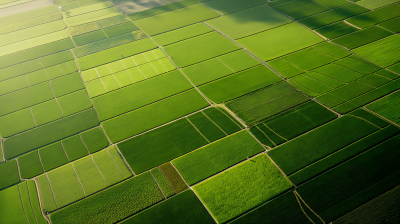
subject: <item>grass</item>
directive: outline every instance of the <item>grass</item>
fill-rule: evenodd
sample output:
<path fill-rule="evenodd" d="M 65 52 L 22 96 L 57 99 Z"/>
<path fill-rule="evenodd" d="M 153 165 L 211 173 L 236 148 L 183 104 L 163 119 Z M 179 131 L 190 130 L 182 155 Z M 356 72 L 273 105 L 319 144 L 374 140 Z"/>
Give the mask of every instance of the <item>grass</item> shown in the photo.
<path fill-rule="evenodd" d="M 93 161 L 91 156 L 87 156 L 74 162 L 72 164 L 81 183 L 86 196 L 88 196 L 107 187 L 107 185 L 102 175 L 99 171 L 96 165 Z"/>
<path fill-rule="evenodd" d="M 244 128 L 239 122 L 235 121 L 235 118 L 234 118 L 223 110 L 224 109 L 219 109 L 215 107 L 212 107 L 205 110 L 203 110 L 203 113 L 211 120 L 228 135 L 238 131 Z"/>
<path fill-rule="evenodd" d="M 123 180 L 131 176 L 132 175 L 124 175 L 124 172 L 122 172 L 123 168 L 127 169 L 125 168 L 127 167 L 121 167 L 121 168 L 113 161 L 119 160 L 117 159 L 121 160 L 121 158 L 115 158 L 115 160 L 111 156 L 106 149 L 96 153 L 92 155 L 93 160 L 97 166 L 104 178 L 108 187 Z"/>
<path fill-rule="evenodd" d="M 69 27 L 68 26 L 68 31 L 71 36 L 76 36 L 90 32 L 101 29 L 100 28 L 99 25 L 95 22 L 91 22 L 93 23 L 88 23 L 75 26 Z"/>
<path fill-rule="evenodd" d="M 154 41 L 156 41 L 159 45 L 163 46 L 178 42 L 182 40 L 184 40 L 197 36 L 207 33 L 211 32 L 214 30 L 213 29 L 204 24 L 200 23 L 199 23 L 192 25 L 175 30 L 165 33 L 160 34 L 152 37 Z"/>
<path fill-rule="evenodd" d="M 104 28 L 116 25 L 130 21 L 128 17 L 124 15 L 120 15 L 120 16 L 113 17 L 106 19 L 98 21 L 96 22 L 103 28 Z"/>
<path fill-rule="evenodd" d="M 264 89 L 227 103 L 227 107 L 233 112 L 247 124 L 252 124 L 299 105 L 309 100 L 308 98 L 301 93 L 296 91 L 293 87 L 285 83 L 280 83 L 282 84 L 275 85 L 269 88 Z"/>
<path fill-rule="evenodd" d="M 21 76 L 17 77 L 0 82 L 0 95 L 2 95 L 11 92 L 28 87 L 28 85 L 27 81 L 24 76 Z"/>
<path fill-rule="evenodd" d="M 393 18 L 400 16 L 400 6 L 396 4 L 392 5 L 377 9 L 373 11 L 367 12 L 357 16 L 347 19 L 346 21 L 360 28 L 364 28 Z"/>
<path fill-rule="evenodd" d="M 131 171 L 128 168 L 123 159 L 122 154 L 121 156 L 117 150 L 116 150 L 115 146 L 111 146 L 107 148 L 107 150 L 110 155 L 113 159 L 115 163 L 118 167 L 120 171 L 121 171 L 125 178 L 131 177 L 132 175 Z"/>
<path fill-rule="evenodd" d="M 212 142 L 216 140 L 226 136 L 222 129 L 218 127 L 215 123 L 207 117 L 206 117 L 204 113 L 200 112 L 187 117 L 187 118 L 193 126 L 195 126 L 198 131 L 210 142 Z"/>
<path fill-rule="evenodd" d="M 232 51 L 239 49 L 239 47 L 235 44 L 216 32 L 212 32 L 206 34 L 173 44 L 164 47 L 165 52 L 170 56 L 177 66 L 181 67 L 185 67 L 214 57 L 219 56 Z M 189 51 L 186 49 L 192 49 Z"/>
<path fill-rule="evenodd" d="M 172 161 L 172 162 L 189 185 L 192 185 L 226 169 L 260 152 L 264 151 L 264 148 L 246 131 L 242 131 L 217 141 L 176 159 Z"/>
<path fill-rule="evenodd" d="M 18 161 L 19 171 L 22 179 L 29 179 L 33 177 L 37 176 L 43 173 L 44 171 L 40 160 L 39 155 L 37 150 L 35 150 L 18 158 Z"/>
<path fill-rule="evenodd" d="M 1 58 L 0 67 L 1 68 L 7 67 L 13 65 L 27 61 L 54 53 L 64 50 L 69 49 L 74 47 L 74 45 L 71 39 L 67 38 L 61 40 L 42 45 L 18 52 L 5 56 L 0 57 Z"/>
<path fill-rule="evenodd" d="M 51 186 L 52 192 L 53 190 L 55 200 L 58 208 L 61 208 L 80 199 L 81 199 L 85 196 L 83 190 L 74 170 L 71 164 L 66 165 L 51 171 L 47 173 Z"/>
<path fill-rule="evenodd" d="M 393 35 L 374 42 L 364 46 L 357 48 L 352 51 L 357 54 L 381 66 L 386 67 L 390 65 L 394 64 L 400 61 L 400 57 L 394 53 L 399 48 L 397 43 L 400 43 L 400 37 L 397 35 Z"/>
<path fill-rule="evenodd" d="M 58 98 L 57 99 L 64 116 L 68 116 L 84 110 L 92 107 L 92 104 L 89 98 L 85 89 L 83 89 Z"/>
<path fill-rule="evenodd" d="M 299 22 L 312 29 L 314 29 L 337 22 L 344 19 L 363 13 L 368 11 L 369 10 L 361 6 L 354 4 L 350 4 L 345 6 L 338 8 L 322 13 L 303 19 L 299 21 Z"/>
<path fill-rule="evenodd" d="M 365 74 L 370 74 L 379 70 L 380 68 L 375 65 L 368 64 L 363 62 L 363 61 L 358 60 L 358 58 L 348 57 L 344 58 L 344 59 L 334 62 L 334 64 L 340 65 L 347 68 L 362 74 L 367 75 Z"/>
<path fill-rule="evenodd" d="M 289 82 L 293 85 L 307 94 L 311 96 L 318 96 L 327 92 L 333 89 L 333 88 L 327 85 L 320 81 L 306 75 L 300 75 L 290 79 Z"/>
<path fill-rule="evenodd" d="M 367 106 L 367 110 L 368 109 L 392 121 L 396 123 L 400 123 L 400 118 L 398 112 L 397 113 L 400 103 L 400 96 L 399 92 L 396 92 L 378 100 Z"/>
<path fill-rule="evenodd" d="M 400 221 L 398 217 L 398 212 L 395 208 L 399 207 L 400 195 L 399 193 L 400 187 L 398 186 L 393 189 L 370 201 L 356 209 L 341 217 L 332 223 L 339 224 L 345 224 L 353 222 L 363 223 L 368 224 L 372 224 L 378 222 L 381 220 L 389 220 L 394 223 Z"/>
<path fill-rule="evenodd" d="M 196 64 L 186 67 L 182 69 L 183 73 L 192 81 L 194 85 L 198 86 L 214 80 L 228 75 L 233 73 L 234 72 L 221 62 L 218 58 L 214 58 L 214 59 L 209 60 Z"/>
<path fill-rule="evenodd" d="M 245 94 L 275 83 L 281 81 L 282 79 L 266 67 L 264 66 L 260 66 L 235 74 L 226 78 L 215 81 L 205 85 L 199 87 L 199 90 L 205 94 L 209 99 L 216 103 L 224 102 L 241 96 Z"/>
<path fill-rule="evenodd" d="M 65 153 L 66 153 L 69 160 L 69 161 L 73 161 L 77 159 L 85 156 L 88 155 L 88 152 L 79 135 L 76 135 L 63 140 L 62 139 L 62 143 Z"/>
<path fill-rule="evenodd" d="M 299 137 L 291 141 L 268 152 L 268 154 L 278 165 L 285 174 L 290 175 L 312 163 L 360 139 L 373 132 L 378 130 L 377 127 L 361 119 L 351 116 L 344 116 Z"/>
<path fill-rule="evenodd" d="M 301 69 L 306 70 L 311 70 L 334 61 L 338 59 L 333 57 L 332 57 L 321 52 L 313 48 L 309 48 L 302 50 L 286 56 L 285 56 L 281 58 L 291 63 Z"/>
<path fill-rule="evenodd" d="M 319 33 L 325 37 L 331 39 L 348 34 L 353 32 L 358 31 L 358 29 L 352 26 L 347 24 L 344 22 L 341 21 L 327 26 L 326 26 L 316 29 L 315 31 Z"/>
<path fill-rule="evenodd" d="M 95 67 L 111 62 L 122 59 L 126 57 L 130 56 L 147 51 L 153 49 L 158 46 L 148 38 L 142 40 L 136 41 L 118 46 L 104 50 L 103 51 L 84 56 L 77 59 L 77 62 L 80 69 L 82 71 Z"/>
<path fill-rule="evenodd" d="M 318 43 L 324 40 L 307 29 L 296 23 L 290 23 L 283 26 L 247 37 L 238 40 L 236 41 L 261 59 L 267 61 L 289 53 L 295 51 L 299 50 Z M 266 48 L 269 51 L 265 51 Z"/>
<path fill-rule="evenodd" d="M 192 88 L 192 86 L 180 71 L 173 71 L 164 75 L 138 83 L 111 93 L 93 99 L 93 103 L 99 116 L 102 121 L 133 110 L 162 99 L 186 90 Z M 114 108 L 111 111 L 110 108 Z"/>
<path fill-rule="evenodd" d="M 266 30 L 283 25 L 284 24 L 292 22 L 292 20 L 281 14 L 272 8 L 266 5 L 263 5 L 248 9 L 228 15 L 210 20 L 205 22 L 214 28 L 220 31 L 229 37 L 233 39 L 237 39 L 245 37 Z M 232 6 L 234 5 L 231 0 L 227 5 Z M 211 4 L 217 1 L 210 1 Z M 238 23 L 238 20 L 243 21 Z M 262 1 L 255 1 L 259 3 Z M 248 5 L 247 1 L 245 5 Z"/>
<path fill-rule="evenodd" d="M 21 200 L 23 208 L 24 208 L 25 215 L 29 223 L 36 223 L 36 219 L 32 209 L 30 199 L 28 190 L 26 182 L 23 182 L 18 185 Z"/>
<path fill-rule="evenodd" d="M 43 167 L 46 172 L 53 169 L 63 165 L 69 162 L 63 147 L 60 142 L 57 142 L 39 149 L 39 153 Z"/>
<path fill-rule="evenodd" d="M 109 18 L 116 16 L 122 15 L 122 13 L 118 10 L 115 8 L 112 7 L 108 8 L 83 14 L 71 17 L 64 18 L 64 22 L 69 26 L 74 26 L 83 24 Z"/>
<path fill-rule="evenodd" d="M 38 195 L 36 188 L 35 182 L 32 180 L 27 180 L 27 184 L 30 198 L 32 208 L 36 218 L 38 224 L 46 224 L 47 222 L 44 218 L 41 212 Z"/>
<path fill-rule="evenodd" d="M 317 2 L 310 1 L 304 0 L 297 0 L 284 4 L 283 4 L 273 7 L 276 9 L 297 20 L 306 17 L 323 12 L 328 10 L 329 8 Z"/>
<path fill-rule="evenodd" d="M 391 150 L 399 146 L 399 138 L 398 136 L 386 142 L 330 170 L 316 178 L 297 188 L 297 191 L 303 199 L 323 220 L 328 221 L 334 220 L 360 206 L 370 200 L 391 189 L 399 184 L 398 173 L 399 162 L 396 159 L 398 151 Z M 328 198 L 330 203 L 325 203 Z"/>
<path fill-rule="evenodd" d="M 251 224 L 264 223 L 268 224 L 279 223 L 307 223 L 308 219 L 304 214 L 299 205 L 294 194 L 291 191 L 271 200 L 252 211 L 229 223 L 236 224 Z"/>
<path fill-rule="evenodd" d="M 42 174 L 44 175 L 39 176 L 36 178 L 36 182 L 38 187 L 38 191 L 43 211 L 44 213 L 53 211 L 57 209 L 57 205 L 56 205 L 53 194 L 51 189 L 50 184 L 46 175 L 47 174 Z"/>
<path fill-rule="evenodd" d="M 185 118 L 177 121 L 131 139 L 118 144 L 118 147 L 126 160 L 135 173 L 141 173 L 145 171 L 169 161 L 204 145 L 208 143 L 189 122 Z M 157 141 L 152 141 L 152 139 L 157 139 Z M 139 150 L 144 149 L 146 150 Z"/>
<path fill-rule="evenodd" d="M 347 56 L 351 55 L 351 53 L 345 49 L 340 46 L 328 42 L 324 42 L 323 43 L 313 46 L 313 48 L 324 53 L 332 56 L 338 58 L 343 58 Z"/>
<path fill-rule="evenodd" d="M 29 108 L 21 110 L 20 110 L 10 114 L 0 117 L 0 136 L 4 138 L 7 137 L 14 135 L 18 133 L 35 127 L 34 121 L 33 121 L 31 112 Z"/>
<path fill-rule="evenodd" d="M 254 7 L 256 6 L 265 4 L 265 1 L 261 0 L 252 0 L 248 1 L 245 3 L 239 0 L 229 1 L 231 0 L 214 0 L 212 1 L 207 1 L 203 3 L 206 6 L 214 10 L 223 15 L 229 14 L 232 13 Z"/>
<path fill-rule="evenodd" d="M 35 60 L 30 60 L 32 61 L 27 61 L 20 64 L 14 65 L 0 69 L 1 73 L 2 73 L 0 76 L 0 81 L 2 81 L 15 77 L 19 76 L 23 74 L 36 71 L 42 69 L 42 66 Z"/>
<path fill-rule="evenodd" d="M 95 128 L 88 131 L 81 133 L 80 135 L 89 153 L 93 153 L 105 148 L 109 145 L 107 138 L 104 133 L 100 128 Z"/>
<path fill-rule="evenodd" d="M 32 115 L 35 121 L 35 124 L 38 126 L 45 124 L 58 119 L 62 118 L 61 110 L 60 109 L 58 105 L 56 100 L 51 100 L 31 107 Z"/>
<path fill-rule="evenodd" d="M 384 77 L 374 74 L 372 74 L 360 79 L 360 81 L 372 86 L 377 87 L 381 86 L 391 81 L 389 78 Z"/>
<path fill-rule="evenodd" d="M 343 46 L 349 49 L 353 49 L 369 43 L 388 36 L 392 35 L 392 32 L 386 30 L 378 27 L 377 26 L 373 26 L 368 28 L 367 28 L 338 38 L 333 40 L 333 42 Z"/>
<path fill-rule="evenodd" d="M 268 62 L 268 64 L 280 74 L 286 78 L 290 78 L 302 73 L 306 72 L 305 71 L 296 67 L 288 62 L 280 58 L 273 60 Z"/>
<path fill-rule="evenodd" d="M 188 189 L 188 187 L 184 180 L 183 180 L 181 176 L 177 171 L 171 164 L 170 162 L 169 162 L 159 166 L 160 171 L 162 172 L 169 182 L 173 188 L 176 193 L 179 194 L 179 193 Z"/>
<path fill-rule="evenodd" d="M 379 26 L 389 30 L 396 33 L 400 32 L 400 28 L 396 25 L 400 22 L 400 18 L 398 17 L 396 18 L 395 18 L 385 22 L 379 24 Z"/>
<path fill-rule="evenodd" d="M 317 98 L 318 100 L 329 107 L 334 107 L 340 104 L 352 99 L 369 91 L 373 89 L 374 88 L 366 84 L 359 82 L 352 82 L 348 84 L 323 95 Z"/>
<path fill-rule="evenodd" d="M 37 85 L 15 92 L 6 95 L 0 96 L 0 103 L 2 106 L 0 109 L 0 116 L 22 109 L 48 100 L 55 98 L 54 97 L 48 83 L 45 83 Z"/>
<path fill-rule="evenodd" d="M 175 119 L 203 108 L 209 105 L 207 101 L 195 90 L 190 90 L 175 96 L 158 102 L 109 120 L 102 123 L 102 125 L 107 135 L 113 143 L 117 142 L 129 137 L 140 133 Z M 136 121 L 137 125 L 133 126 L 129 124 L 132 121 Z M 176 110 L 176 104 L 180 104 L 179 110 Z M 180 103 L 185 102 L 185 105 Z M 174 114 L 169 112 L 174 111 Z"/>
<path fill-rule="evenodd" d="M 136 25 L 131 22 L 126 22 L 128 23 L 125 23 L 113 26 L 103 29 L 104 33 L 108 36 L 106 37 L 112 37 L 120 35 L 126 33 L 134 31 L 139 29 Z"/>
<path fill-rule="evenodd" d="M 83 131 L 99 124 L 97 116 L 93 108 L 82 112 L 43 126 L 37 128 L 12 137 L 4 141 L 3 147 L 5 158 L 9 159 L 21 154 L 48 144 L 72 135 Z"/>
<path fill-rule="evenodd" d="M 278 195 L 291 188 L 291 184 L 284 177 L 268 158 L 264 155 L 260 155 L 210 179 L 209 179 L 194 187 L 194 190 L 217 221 L 219 223 L 223 223 L 228 221 L 262 203 Z"/>
<path fill-rule="evenodd" d="M 216 223 L 213 219 L 196 196 L 191 190 L 188 190 L 163 202 L 149 209 L 122 222 L 123 224 L 146 223 L 153 223 L 172 222 L 178 224 L 184 224 L 189 222 L 195 224 L 207 224 Z"/>
<path fill-rule="evenodd" d="M 0 171 L 1 175 L 0 180 L 0 188 L 1 190 L 6 188 L 19 182 L 20 182 L 20 179 L 18 171 L 17 161 L 15 160 L 11 160 L 0 164 Z"/>
<path fill-rule="evenodd" d="M 56 79 L 50 81 L 51 88 L 54 93 L 55 97 L 59 97 L 67 94 L 84 88 L 85 87 L 80 77 L 79 73 L 73 73 L 73 74 Z"/>
<path fill-rule="evenodd" d="M 235 51 L 231 53 L 220 56 L 218 59 L 228 67 L 234 71 L 234 72 L 238 72 L 246 69 L 260 64 L 260 62 L 256 59 L 251 56 L 244 51 L 242 50 L 238 50 L 240 51 Z"/>
<path fill-rule="evenodd" d="M 175 192 L 173 188 L 162 172 L 158 169 L 160 168 L 155 168 L 151 170 L 151 173 L 153 177 L 156 181 L 159 187 L 163 193 L 163 195 L 167 198 L 172 196 L 175 195 Z"/>
<path fill-rule="evenodd" d="M 68 51 L 63 51 L 58 53 L 52 54 L 51 55 L 39 58 L 38 61 L 44 68 L 48 67 L 65 62 L 69 61 L 74 59 L 73 55 L 67 50 Z"/>
<path fill-rule="evenodd" d="M 20 197 L 18 186 L 14 186 L 12 187 L 2 191 L 0 191 L 0 208 L 2 212 L 2 216 L 0 217 L 0 221 L 4 223 L 27 223 L 27 222 L 21 202 Z"/>
<path fill-rule="evenodd" d="M 379 144 L 399 134 L 400 130 L 393 126 L 389 126 L 369 135 L 354 143 L 349 145 L 322 159 L 315 162 L 293 174 L 288 177 L 294 184 L 299 185 L 304 182 L 336 166 L 345 161 L 350 159 Z"/>
<path fill-rule="evenodd" d="M 51 214 L 50 218 L 53 223 L 68 223 L 73 222 L 78 219 L 82 222 L 89 223 L 113 223 L 119 221 L 144 209 L 164 199 L 155 182 L 149 173 L 145 173 L 122 183 L 99 193 L 85 200 L 80 201 L 58 212 Z"/>
<path fill-rule="evenodd" d="M 376 2 L 378 1 L 368 0 L 362 0 L 356 3 L 366 7 L 374 9 L 379 8 L 386 5 L 396 2 L 395 0 L 389 0 L 381 2 L 380 1 Z"/>
<path fill-rule="evenodd" d="M 184 8 L 154 16 L 135 21 L 135 24 L 141 28 L 144 32 L 151 36 L 182 27 L 213 18 L 220 16 L 215 12 L 202 5 L 195 5 Z"/>
<path fill-rule="evenodd" d="M 107 37 L 103 30 L 99 30 L 95 31 L 84 34 L 78 36 L 74 36 L 73 39 L 74 43 L 78 46 L 81 46 L 86 44 L 104 39 L 108 38 Z"/>

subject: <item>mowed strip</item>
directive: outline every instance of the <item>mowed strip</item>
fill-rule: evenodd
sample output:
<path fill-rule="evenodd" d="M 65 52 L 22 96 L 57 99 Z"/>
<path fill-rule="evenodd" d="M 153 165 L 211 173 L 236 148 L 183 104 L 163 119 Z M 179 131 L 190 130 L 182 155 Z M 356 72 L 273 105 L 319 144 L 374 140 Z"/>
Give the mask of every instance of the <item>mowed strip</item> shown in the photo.
<path fill-rule="evenodd" d="M 169 12 L 143 19 L 135 21 L 135 24 L 141 28 L 145 32 L 150 36 L 158 34 L 192 24 L 202 21 L 217 17 L 220 15 L 204 6 L 199 4 L 191 6 L 173 11 Z"/>
<path fill-rule="evenodd" d="M 113 143 L 120 141 L 129 137 L 135 135 L 173 120 L 196 111 L 208 106 L 210 104 L 195 90 L 193 89 L 188 91 L 136 110 L 106 121 L 101 123 L 107 135 Z"/>
<path fill-rule="evenodd" d="M 193 87 L 187 79 L 183 76 L 181 72 L 176 70 L 168 73 L 121 89 L 93 99 L 93 103 L 100 118 L 101 121 L 106 120 L 116 116 L 138 108 L 148 104 L 167 97 L 189 89 Z"/>

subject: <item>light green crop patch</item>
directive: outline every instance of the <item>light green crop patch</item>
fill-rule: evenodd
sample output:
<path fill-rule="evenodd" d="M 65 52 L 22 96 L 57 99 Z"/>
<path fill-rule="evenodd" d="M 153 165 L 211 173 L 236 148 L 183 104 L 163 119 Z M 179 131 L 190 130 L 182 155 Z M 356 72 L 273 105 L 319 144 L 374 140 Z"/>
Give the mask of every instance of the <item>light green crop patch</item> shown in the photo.
<path fill-rule="evenodd" d="M 212 178 L 205 181 L 193 187 L 194 190 L 217 221 L 219 223 L 223 223 L 282 193 L 290 189 L 292 186 L 288 180 L 283 176 L 275 165 L 270 161 L 266 155 L 262 154 Z"/>
<path fill-rule="evenodd" d="M 246 48 L 260 58 L 265 61 L 267 61 L 278 57 L 307 47 L 321 42 L 324 40 L 315 34 L 311 31 L 296 23 L 291 23 L 286 25 L 254 35 L 237 40 L 237 42 Z"/>
<path fill-rule="evenodd" d="M 22 205 L 20 198 L 20 196 L 18 186 L 14 186 L 12 187 L 2 191 L 0 191 L 0 208 L 2 212 L 2 214 L 0 217 L 0 222 L 5 223 L 27 223 L 27 222 Z"/>
<path fill-rule="evenodd" d="M 30 108 L 28 108 L 3 116 L 0 117 L 0 136 L 4 138 L 35 127 Z"/>

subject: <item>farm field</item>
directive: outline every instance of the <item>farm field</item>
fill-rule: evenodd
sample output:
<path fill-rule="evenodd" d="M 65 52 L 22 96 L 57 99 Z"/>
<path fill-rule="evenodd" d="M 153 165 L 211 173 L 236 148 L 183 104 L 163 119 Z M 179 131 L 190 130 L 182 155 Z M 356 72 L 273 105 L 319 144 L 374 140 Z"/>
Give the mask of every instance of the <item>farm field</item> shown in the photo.
<path fill-rule="evenodd" d="M 302 224 L 399 223 L 400 153 L 400 0 L 143 0 L 56 0 L 44 3 L 28 0 L 0 0 L 0 223 L 21 224 L 114 224 L 188 224 Z"/>

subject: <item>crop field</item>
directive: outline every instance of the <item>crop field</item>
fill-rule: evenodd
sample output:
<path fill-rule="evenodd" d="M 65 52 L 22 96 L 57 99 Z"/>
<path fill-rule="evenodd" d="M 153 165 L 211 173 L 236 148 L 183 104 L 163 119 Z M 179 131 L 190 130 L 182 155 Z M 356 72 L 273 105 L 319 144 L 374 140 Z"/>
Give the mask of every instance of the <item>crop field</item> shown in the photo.
<path fill-rule="evenodd" d="M 71 223 L 178 224 L 261 224 L 322 224 L 399 222 L 400 150 L 400 0 L 148 0 L 140 1 L 118 0 L 56 0 L 42 5 L 30 0 L 0 0 L 0 223 L 53 224 Z"/>

